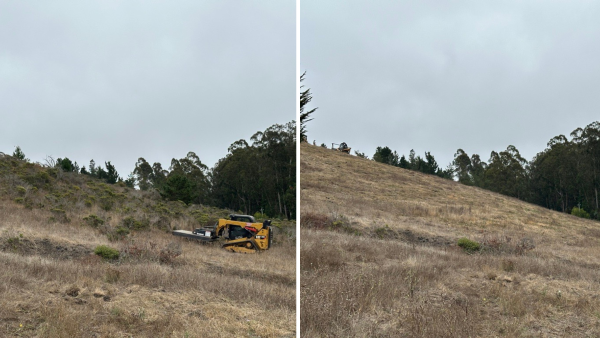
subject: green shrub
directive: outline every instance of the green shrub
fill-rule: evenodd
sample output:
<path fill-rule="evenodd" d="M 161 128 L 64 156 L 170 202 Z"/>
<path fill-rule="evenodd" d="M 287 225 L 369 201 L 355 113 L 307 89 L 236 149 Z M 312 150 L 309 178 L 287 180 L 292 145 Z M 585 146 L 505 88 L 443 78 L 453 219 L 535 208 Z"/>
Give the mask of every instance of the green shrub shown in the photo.
<path fill-rule="evenodd" d="M 457 243 L 459 247 L 464 248 L 462 249 L 468 253 L 472 253 L 480 250 L 480 245 L 478 242 L 470 240 L 464 237 L 459 239 Z"/>
<path fill-rule="evenodd" d="M 204 210 L 191 210 L 188 214 L 196 220 L 200 225 L 205 226 L 211 225 L 214 224 L 219 217 L 214 215 L 210 210 L 207 214 L 206 209 L 202 209 Z"/>
<path fill-rule="evenodd" d="M 14 201 L 17 203 L 24 203 L 24 198 L 20 197 L 16 197 Z"/>
<path fill-rule="evenodd" d="M 137 220 L 133 217 L 132 216 L 128 216 L 122 220 L 122 223 L 125 228 L 130 229 L 139 230 L 148 228 L 150 225 L 150 223 L 148 219 Z"/>
<path fill-rule="evenodd" d="M 92 214 L 88 216 L 83 218 L 83 219 L 87 225 L 91 226 L 96 228 L 97 227 L 104 224 L 105 222 L 104 220 L 94 214 Z"/>
<path fill-rule="evenodd" d="M 100 198 L 100 203 L 99 203 L 101 208 L 106 211 L 110 211 L 113 207 L 114 205 L 114 201 L 111 197 L 107 196 L 104 196 Z"/>
<path fill-rule="evenodd" d="M 50 183 L 51 182 L 51 178 L 49 174 L 44 170 L 36 173 L 29 173 L 23 177 L 23 180 L 27 182 L 35 187 L 42 187 L 46 184 Z"/>
<path fill-rule="evenodd" d="M 43 171 L 39 174 L 45 177 L 47 176 L 48 178 L 52 177 L 57 178 L 58 174 L 58 169 L 56 168 L 49 168 L 45 170 L 47 171 Z M 44 173 L 46 174 L 41 174 Z M 48 182 L 49 184 L 49 179 Z"/>
<path fill-rule="evenodd" d="M 158 213 L 166 215 L 171 216 L 175 215 L 175 212 L 171 211 L 169 207 L 165 204 L 161 202 L 160 202 L 156 204 L 151 207 Z"/>
<path fill-rule="evenodd" d="M 573 207 L 573 208 L 571 212 L 572 215 L 583 218 L 590 218 L 590 214 L 583 209 L 584 208 Z"/>
<path fill-rule="evenodd" d="M 67 217 L 66 212 L 65 210 L 58 208 L 54 208 L 49 211 L 51 211 L 53 215 L 51 218 L 54 222 L 55 221 L 62 223 L 69 223 L 71 220 Z"/>
<path fill-rule="evenodd" d="M 258 211 L 253 215 L 256 220 L 260 220 L 258 219 L 264 220 L 269 219 L 269 217 L 266 213 L 262 213 Z"/>
<path fill-rule="evenodd" d="M 146 229 L 150 227 L 150 223 L 149 219 L 145 218 L 139 221 L 136 221 L 135 225 L 134 223 L 134 228 L 135 230 L 139 230 Z"/>
<path fill-rule="evenodd" d="M 115 233 L 120 236 L 122 237 L 127 236 L 130 232 L 128 228 L 122 226 L 119 226 L 115 229 Z"/>
<path fill-rule="evenodd" d="M 127 216 L 129 217 L 125 217 L 122 221 L 122 225 L 127 228 L 130 229 L 134 227 L 134 223 L 137 221 L 131 216 Z"/>
<path fill-rule="evenodd" d="M 109 260 L 113 260 L 118 259 L 120 254 L 119 251 L 113 248 L 109 247 L 105 245 L 100 245 L 95 248 L 94 253 L 99 256 L 105 259 Z"/>
<path fill-rule="evenodd" d="M 7 240 L 7 244 L 14 250 L 15 250 L 19 247 L 20 241 L 23 237 L 22 233 L 21 235 L 20 233 L 19 236 L 9 237 Z"/>

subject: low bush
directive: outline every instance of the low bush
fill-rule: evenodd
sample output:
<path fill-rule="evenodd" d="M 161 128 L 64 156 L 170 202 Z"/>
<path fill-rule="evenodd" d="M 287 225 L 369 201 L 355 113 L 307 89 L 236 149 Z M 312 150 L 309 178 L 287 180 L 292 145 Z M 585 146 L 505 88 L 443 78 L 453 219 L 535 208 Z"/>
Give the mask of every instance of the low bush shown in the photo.
<path fill-rule="evenodd" d="M 118 235 L 123 237 L 128 235 L 130 232 L 128 228 L 121 226 L 117 226 L 119 227 L 115 228 L 115 233 Z"/>
<path fill-rule="evenodd" d="M 19 234 L 19 236 L 16 236 L 7 238 L 7 244 L 12 248 L 10 249 L 16 250 L 19 246 L 21 242 L 20 240 L 24 237 L 23 236 L 22 234 Z"/>
<path fill-rule="evenodd" d="M 108 211 L 109 211 L 113 208 L 114 204 L 115 201 L 109 196 L 104 196 L 100 198 L 100 206 L 103 210 Z"/>
<path fill-rule="evenodd" d="M 109 247 L 105 245 L 100 245 L 95 248 L 94 253 L 99 256 L 107 260 L 113 260 L 118 259 L 120 254 L 119 251 L 113 248 Z"/>
<path fill-rule="evenodd" d="M 25 195 L 27 193 L 27 189 L 25 187 L 21 186 L 17 186 L 17 192 L 21 195 Z"/>
<path fill-rule="evenodd" d="M 91 214 L 88 216 L 83 218 L 84 222 L 88 225 L 92 227 L 96 228 L 99 226 L 104 224 L 106 222 L 95 214 Z"/>
<path fill-rule="evenodd" d="M 590 214 L 583 209 L 584 208 L 573 207 L 571 214 L 572 215 L 583 218 L 590 218 Z"/>
<path fill-rule="evenodd" d="M 480 250 L 481 248 L 480 244 L 477 242 L 464 237 L 458 240 L 457 245 L 462 248 L 465 252 L 469 253 L 473 253 Z"/>
<path fill-rule="evenodd" d="M 149 228 L 150 224 L 149 220 L 147 219 L 137 220 L 133 217 L 132 216 L 128 216 L 122 220 L 122 225 L 128 229 L 130 229 L 139 230 Z"/>
<path fill-rule="evenodd" d="M 269 216 L 266 214 L 258 211 L 253 215 L 257 222 L 260 218 L 260 220 L 264 220 L 269 219 Z"/>
<path fill-rule="evenodd" d="M 51 220 L 62 223 L 68 223 L 71 221 L 67 216 L 66 211 L 63 209 L 58 208 L 54 208 L 50 210 L 53 215 L 51 218 Z"/>

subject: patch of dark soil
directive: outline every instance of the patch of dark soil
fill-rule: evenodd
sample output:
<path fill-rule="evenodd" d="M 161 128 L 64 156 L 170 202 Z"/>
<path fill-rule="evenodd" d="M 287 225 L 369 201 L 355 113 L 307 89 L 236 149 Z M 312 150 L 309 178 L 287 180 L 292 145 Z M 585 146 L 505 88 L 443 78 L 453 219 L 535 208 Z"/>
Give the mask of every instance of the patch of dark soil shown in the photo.
<path fill-rule="evenodd" d="M 92 252 L 92 249 L 79 244 L 73 244 L 53 241 L 48 239 L 32 239 L 17 237 L 5 238 L 0 239 L 0 250 L 2 251 L 19 253 L 25 255 L 37 255 L 60 259 L 68 259 L 81 258 L 88 255 Z"/>
<path fill-rule="evenodd" d="M 440 236 L 427 236 L 423 234 L 418 233 L 408 229 L 395 230 L 388 227 L 383 227 L 379 228 L 376 228 L 371 231 L 374 237 L 382 239 L 386 239 L 397 240 L 410 243 L 434 246 L 436 247 L 451 246 L 453 243 L 451 239 Z"/>
<path fill-rule="evenodd" d="M 360 226 L 357 222 L 353 221 L 342 215 L 331 215 L 329 216 L 324 214 L 307 212 L 301 214 L 300 223 L 302 228 L 308 228 L 316 230 L 322 230 L 343 232 L 355 235 L 361 235 Z"/>
<path fill-rule="evenodd" d="M 80 290 L 79 288 L 75 286 L 72 286 L 68 288 L 65 293 L 69 296 L 73 297 L 77 297 L 79 294 Z"/>
<path fill-rule="evenodd" d="M 284 276 L 267 272 L 254 271 L 250 270 L 244 270 L 236 268 L 230 267 L 225 267 L 217 265 L 210 263 L 205 263 L 210 273 L 220 274 L 230 276 L 237 276 L 244 279 L 251 279 L 278 284 L 281 284 L 291 286 L 295 286 L 295 278 L 291 278 Z"/>

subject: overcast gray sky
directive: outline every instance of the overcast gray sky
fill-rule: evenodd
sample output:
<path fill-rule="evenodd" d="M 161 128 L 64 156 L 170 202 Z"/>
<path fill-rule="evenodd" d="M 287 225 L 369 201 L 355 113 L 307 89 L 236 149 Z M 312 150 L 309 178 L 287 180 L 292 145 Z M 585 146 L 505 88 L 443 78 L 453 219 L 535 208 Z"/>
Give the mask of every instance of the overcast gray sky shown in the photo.
<path fill-rule="evenodd" d="M 462 148 L 470 155 L 477 152 L 486 162 L 492 150 L 501 151 L 512 143 L 528 161 L 555 135 L 566 134 L 599 119 L 600 101 L 600 1 L 411 1 L 301 0 L 301 69 L 307 71 L 305 84 L 313 94 L 312 107 L 319 107 L 308 124 L 308 140 L 327 144 L 344 142 L 372 157 L 377 146 L 388 146 L 406 156 L 413 147 L 418 155 L 430 150 L 440 166 L 447 167 L 457 149 Z"/>
<path fill-rule="evenodd" d="M 18 144 L 32 161 L 43 161 L 46 156 L 67 157 L 87 166 L 92 157 L 98 165 L 110 160 L 125 178 L 133 169 L 139 156 L 152 163 L 158 161 L 167 169 L 172 157 L 181 158 L 193 150 L 209 168 L 225 155 L 230 144 L 276 123 L 284 123 L 295 119 L 296 94 L 295 1 L 239 0 L 191 1 L 3 1 L 0 5 L 0 151 L 11 154 Z"/>

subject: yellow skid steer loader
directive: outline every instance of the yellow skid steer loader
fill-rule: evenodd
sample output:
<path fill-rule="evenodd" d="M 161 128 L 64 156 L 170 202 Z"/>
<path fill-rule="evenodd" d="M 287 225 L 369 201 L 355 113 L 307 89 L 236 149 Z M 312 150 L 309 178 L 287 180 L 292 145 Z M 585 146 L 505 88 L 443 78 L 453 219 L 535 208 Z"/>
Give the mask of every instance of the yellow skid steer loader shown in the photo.
<path fill-rule="evenodd" d="M 223 240 L 222 247 L 227 250 L 232 252 L 247 253 L 255 253 L 259 251 L 268 250 L 272 244 L 272 236 L 271 221 L 267 220 L 262 223 L 256 222 L 253 216 L 247 215 L 230 214 L 229 219 L 219 219 L 215 226 L 195 229 L 194 231 L 179 230 L 175 230 L 171 233 L 176 236 L 196 239 L 209 242 L 215 241 L 222 237 Z"/>

